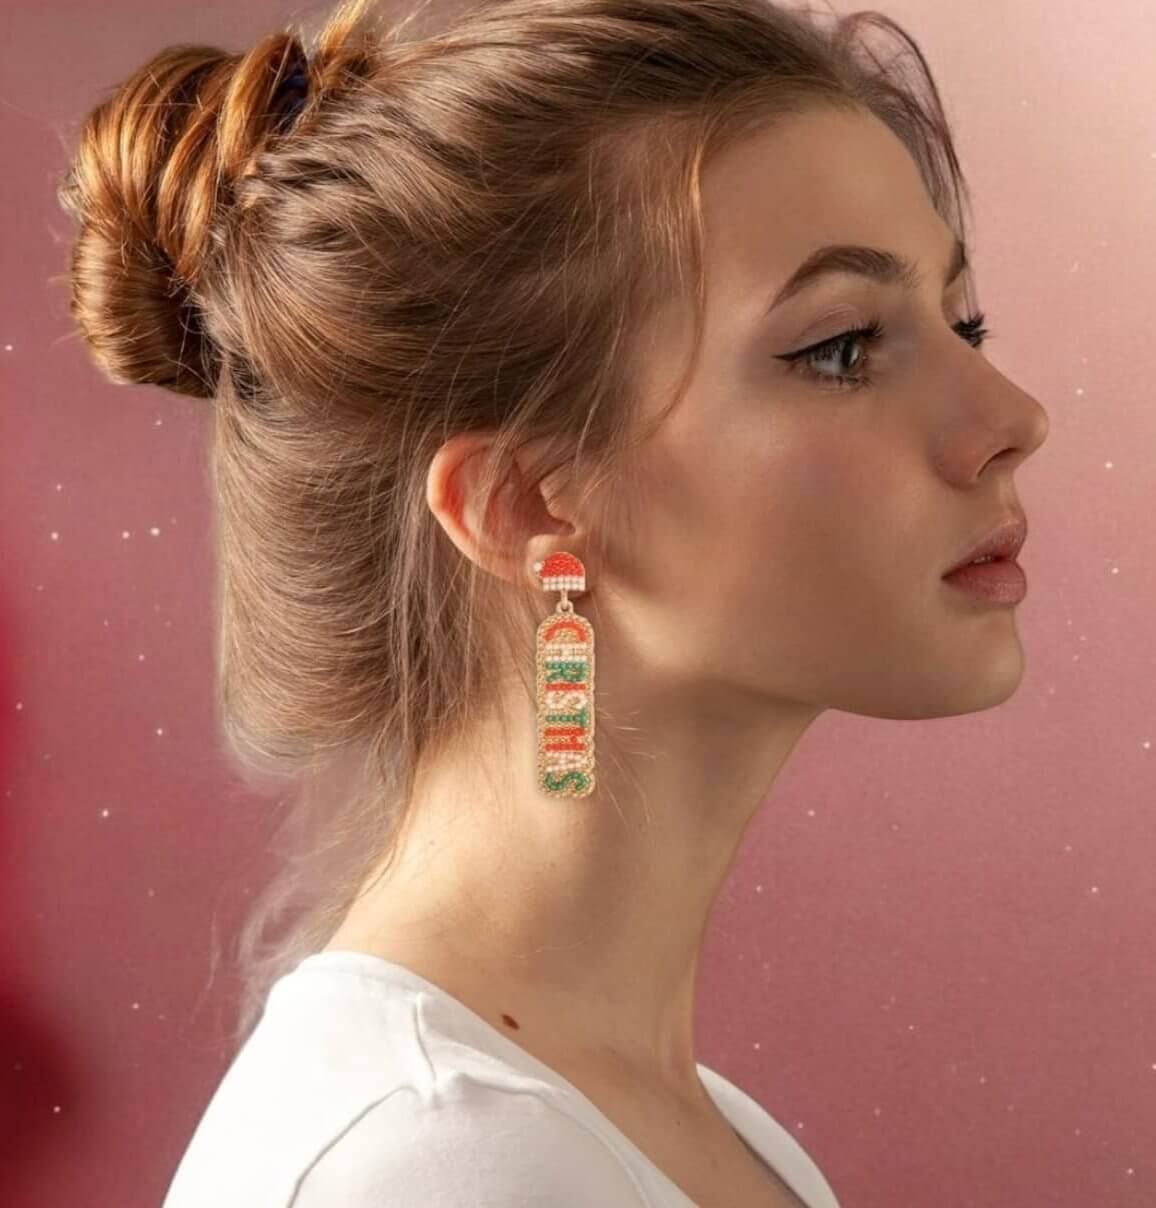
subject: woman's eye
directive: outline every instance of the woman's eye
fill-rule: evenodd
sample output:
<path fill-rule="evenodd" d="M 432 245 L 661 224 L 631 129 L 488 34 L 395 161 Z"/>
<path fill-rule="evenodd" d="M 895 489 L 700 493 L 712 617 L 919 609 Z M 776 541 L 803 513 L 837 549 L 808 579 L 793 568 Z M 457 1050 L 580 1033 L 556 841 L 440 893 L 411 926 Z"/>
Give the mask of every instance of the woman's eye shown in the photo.
<path fill-rule="evenodd" d="M 980 348 L 991 331 L 984 326 L 985 316 L 982 311 L 966 319 L 961 320 L 954 325 L 954 329 L 974 347 Z"/>
<path fill-rule="evenodd" d="M 886 329 L 881 319 L 873 318 L 866 324 L 843 332 L 820 343 L 789 354 L 782 354 L 777 358 L 787 362 L 793 371 L 800 372 L 804 376 L 834 383 L 837 389 L 857 389 L 871 384 L 871 378 L 859 368 L 868 358 L 866 353 L 853 354 L 858 345 L 875 346 L 886 336 Z M 974 347 L 979 348 L 990 333 L 984 325 L 985 317 L 983 311 L 954 324 L 954 330 Z M 822 361 L 835 361 L 835 367 L 828 372 L 817 367 Z"/>
<path fill-rule="evenodd" d="M 865 362 L 866 354 L 855 355 L 858 344 L 875 345 L 884 337 L 885 330 L 881 320 L 876 318 L 861 326 L 847 330 L 818 344 L 778 357 L 788 363 L 792 371 L 801 373 L 805 377 L 833 383 L 837 389 L 855 389 L 869 384 L 870 379 L 860 371 L 854 372 Z M 834 368 L 829 370 L 821 368 L 822 362 L 834 362 Z"/>

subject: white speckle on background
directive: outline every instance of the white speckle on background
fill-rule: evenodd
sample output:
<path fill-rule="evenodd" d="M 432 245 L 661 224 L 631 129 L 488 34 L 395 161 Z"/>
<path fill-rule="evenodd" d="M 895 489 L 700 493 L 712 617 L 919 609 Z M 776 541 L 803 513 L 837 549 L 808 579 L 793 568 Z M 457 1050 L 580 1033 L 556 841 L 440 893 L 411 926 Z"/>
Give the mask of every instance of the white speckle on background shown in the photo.
<path fill-rule="evenodd" d="M 10 343 L 6 343 L 4 346 L 4 351 L 12 351 L 14 346 Z"/>
<path fill-rule="evenodd" d="M 130 531 L 125 529 L 122 533 L 122 539 L 128 539 L 130 536 Z"/>
<path fill-rule="evenodd" d="M 1112 469 L 1114 464 L 1110 461 L 1109 461 L 1105 463 L 1105 468 L 1108 469 Z"/>
<path fill-rule="evenodd" d="M 1075 391 L 1077 396 L 1083 396 L 1085 392 L 1083 387 L 1077 387 Z"/>
<path fill-rule="evenodd" d="M 159 535 L 160 530 L 157 526 L 152 526 L 149 531 L 151 535 L 155 536 Z"/>
<path fill-rule="evenodd" d="M 132 1010 L 139 1010 L 140 1006 L 139 1002 L 132 1002 Z"/>
<path fill-rule="evenodd" d="M 15 707 L 18 712 L 23 709 L 23 701 L 17 701 Z"/>
<path fill-rule="evenodd" d="M 1119 568 L 1117 567 L 1113 567 L 1111 571 L 1112 574 L 1118 574 L 1119 572 Z"/>
<path fill-rule="evenodd" d="M 107 808 L 101 809 L 101 817 L 105 818 L 109 817 L 110 812 Z"/>
<path fill-rule="evenodd" d="M 55 488 L 58 492 L 62 490 L 63 484 L 58 482 L 55 486 Z"/>
<path fill-rule="evenodd" d="M 158 727 L 155 731 L 157 735 L 163 735 L 164 733 L 164 729 L 160 727 Z"/>
<path fill-rule="evenodd" d="M 1092 886 L 1090 891 L 1095 894 L 1099 893 L 1099 886 Z"/>
<path fill-rule="evenodd" d="M 52 531 L 50 536 L 53 541 L 57 541 L 59 538 L 59 531 Z"/>
<path fill-rule="evenodd" d="M 1141 743 L 1142 749 L 1150 749 L 1151 745 L 1151 741 L 1146 740 Z"/>
<path fill-rule="evenodd" d="M 154 426 L 160 426 L 163 424 L 163 420 L 161 417 L 157 417 L 154 421 Z"/>
<path fill-rule="evenodd" d="M 143 652 L 137 655 L 138 661 L 144 661 L 146 657 Z"/>
<path fill-rule="evenodd" d="M 147 891 L 148 896 L 151 897 L 155 896 L 155 889 L 149 888 Z"/>

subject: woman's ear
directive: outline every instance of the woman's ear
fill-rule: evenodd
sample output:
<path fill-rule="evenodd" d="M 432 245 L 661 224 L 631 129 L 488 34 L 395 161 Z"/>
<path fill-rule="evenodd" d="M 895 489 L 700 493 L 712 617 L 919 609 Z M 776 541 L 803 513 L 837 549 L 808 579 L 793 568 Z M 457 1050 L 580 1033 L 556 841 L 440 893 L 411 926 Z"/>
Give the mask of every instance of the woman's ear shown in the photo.
<path fill-rule="evenodd" d="M 543 495 L 542 484 L 533 470 L 536 449 L 532 443 L 507 456 L 488 507 L 483 516 L 483 491 L 492 466 L 494 431 L 476 430 L 455 434 L 440 447 L 431 461 L 426 486 L 427 504 L 457 548 L 479 566 L 511 582 L 526 581 L 534 552 L 541 548 L 543 535 L 554 541 L 559 534 L 572 535 L 575 527 L 564 517 L 553 515 Z"/>

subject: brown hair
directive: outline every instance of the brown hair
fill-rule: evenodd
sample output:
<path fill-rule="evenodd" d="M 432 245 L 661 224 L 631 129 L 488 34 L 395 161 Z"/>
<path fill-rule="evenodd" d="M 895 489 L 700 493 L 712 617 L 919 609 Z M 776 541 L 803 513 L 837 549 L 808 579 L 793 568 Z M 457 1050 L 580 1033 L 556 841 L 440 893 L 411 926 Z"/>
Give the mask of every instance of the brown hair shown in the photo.
<path fill-rule="evenodd" d="M 862 11 L 824 25 L 813 14 L 761 0 L 488 0 L 418 37 L 409 18 L 379 31 L 368 0 L 346 0 L 330 14 L 310 53 L 292 25 L 239 54 L 185 44 L 159 51 L 86 117 L 60 200 L 80 224 L 70 261 L 72 311 L 96 361 L 112 381 L 153 384 L 212 401 L 211 459 L 217 501 L 219 710 L 225 741 L 252 786 L 289 786 L 273 874 L 251 908 L 236 944 L 244 991 L 234 1041 L 246 1039 L 273 981 L 329 939 L 369 873 L 396 848 L 417 763 L 443 742 L 468 741 L 471 723 L 495 710 L 494 657 L 530 667 L 542 596 L 481 573 L 449 541 L 424 501 L 430 457 L 453 432 L 494 430 L 491 488 L 524 440 L 546 441 L 540 476 L 566 471 L 589 493 L 622 482 L 635 437 L 633 347 L 664 304 L 690 300 L 696 326 L 675 406 L 696 364 L 704 294 L 699 178 L 710 158 L 741 133 L 816 104 L 865 109 L 880 117 L 908 146 L 938 211 L 961 238 L 965 190 L 939 94 L 918 45 L 886 16 Z M 307 73 L 308 95 L 295 123 L 282 119 L 277 90 L 296 66 Z M 901 44 L 885 63 L 861 35 L 873 29 Z M 598 550 L 585 553 L 596 589 Z M 600 756 L 609 754 L 600 711 Z"/>

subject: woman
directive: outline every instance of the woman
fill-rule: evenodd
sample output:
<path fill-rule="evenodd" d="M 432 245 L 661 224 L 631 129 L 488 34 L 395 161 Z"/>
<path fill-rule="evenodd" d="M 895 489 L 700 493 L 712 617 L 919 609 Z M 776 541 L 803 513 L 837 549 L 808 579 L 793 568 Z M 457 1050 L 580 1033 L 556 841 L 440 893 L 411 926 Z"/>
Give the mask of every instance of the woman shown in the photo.
<path fill-rule="evenodd" d="M 165 1205 L 787 1205 L 838 1208 L 830 1184 L 792 1135 L 730 1081 L 695 1060 L 694 993 L 702 936 L 745 829 L 806 730 L 828 708 L 900 720 L 952 716 L 1002 704 L 1023 673 L 1013 612 L 1025 585 L 1014 557 L 1025 535 L 1012 474 L 1047 435 L 1046 411 L 983 357 L 984 321 L 972 302 L 959 167 L 937 92 L 918 49 L 891 21 L 866 13 L 831 25 L 761 0 L 497 0 L 418 38 L 406 23 L 383 34 L 361 0 L 336 9 L 311 52 L 291 30 L 237 55 L 186 45 L 159 53 L 89 116 L 61 199 L 80 222 L 73 262 L 73 311 L 107 376 L 212 400 L 213 479 L 219 499 L 221 716 L 245 768 L 294 774 L 299 792 L 282 834 L 283 861 L 239 944 L 247 988 L 236 1058 L 201 1120 Z M 909 52 L 883 64 L 861 34 L 896 34 Z M 289 932 L 267 942 L 268 923 L 288 910 Z"/>

